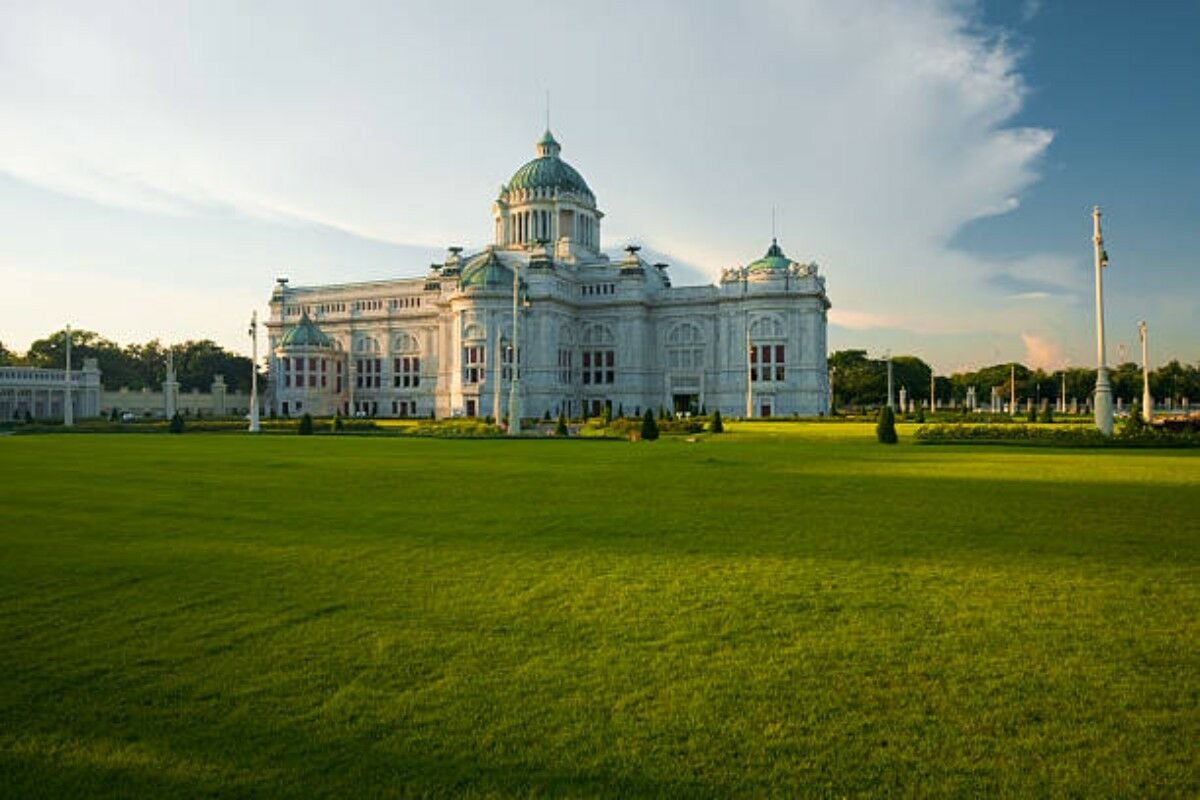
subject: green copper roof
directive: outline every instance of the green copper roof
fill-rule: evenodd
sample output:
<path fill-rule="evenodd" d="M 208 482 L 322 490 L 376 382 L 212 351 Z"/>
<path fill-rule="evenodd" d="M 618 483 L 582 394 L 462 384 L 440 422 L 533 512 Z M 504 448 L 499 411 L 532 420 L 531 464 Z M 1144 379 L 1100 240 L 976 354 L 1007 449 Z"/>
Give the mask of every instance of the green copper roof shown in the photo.
<path fill-rule="evenodd" d="M 786 257 L 774 238 L 770 247 L 764 257 L 749 264 L 747 268 L 748 272 L 757 272 L 780 271 L 787 270 L 791 263 L 790 259 Z"/>
<path fill-rule="evenodd" d="M 490 250 L 471 259 L 463 269 L 460 283 L 461 289 L 511 288 L 513 281 L 513 272 L 499 259 L 494 251 Z"/>
<path fill-rule="evenodd" d="M 560 146 L 548 129 L 536 146 L 537 158 L 525 164 L 516 171 L 504 189 L 508 191 L 539 189 L 556 189 L 560 191 L 569 191 L 593 197 L 592 193 L 582 176 L 559 156 Z"/>
<path fill-rule="evenodd" d="M 333 341 L 312 322 L 305 310 L 299 322 L 285 333 L 281 341 L 281 347 L 285 348 L 298 347 L 310 347 L 333 348 Z"/>
<path fill-rule="evenodd" d="M 589 196 L 593 195 L 582 176 L 573 168 L 558 156 L 546 156 L 529 161 L 514 173 L 507 186 L 510 191 L 539 188 L 553 188 L 562 191 L 572 191 Z"/>

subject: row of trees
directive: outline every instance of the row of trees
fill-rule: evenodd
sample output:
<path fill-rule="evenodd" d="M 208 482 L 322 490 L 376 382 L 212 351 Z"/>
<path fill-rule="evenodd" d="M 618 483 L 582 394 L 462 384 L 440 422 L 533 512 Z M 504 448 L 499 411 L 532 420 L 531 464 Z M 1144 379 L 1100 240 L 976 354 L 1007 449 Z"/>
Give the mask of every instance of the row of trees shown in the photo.
<path fill-rule="evenodd" d="M 121 346 L 92 331 L 76 330 L 71 332 L 73 368 L 79 369 L 84 358 L 96 358 L 101 372 L 101 379 L 105 389 L 114 390 L 121 388 L 159 390 L 165 378 L 168 349 L 173 352 L 176 375 L 184 392 L 196 388 L 206 391 L 210 388 L 215 375 L 222 374 L 230 391 L 249 390 L 251 359 L 228 351 L 210 340 L 189 341 L 165 347 L 159 340 Z M 0 366 L 17 365 L 61 369 L 65 363 L 65 331 L 59 331 L 32 343 L 24 354 L 13 352 L 0 343 Z"/>
<path fill-rule="evenodd" d="M 1017 398 L 1056 401 L 1063 392 L 1063 371 L 1048 372 L 1018 364 L 1002 363 L 972 371 L 934 377 L 935 397 L 944 402 L 963 403 L 969 387 L 975 386 L 978 404 L 987 405 L 990 401 L 992 387 L 1000 387 L 1004 399 L 1008 399 L 1010 380 L 1014 372 Z M 843 350 L 829 355 L 829 365 L 834 371 L 834 407 L 876 406 L 885 404 L 887 389 L 887 365 L 885 360 L 868 358 L 865 350 Z M 1190 365 L 1174 360 L 1151 371 L 1149 388 L 1157 402 L 1170 397 L 1177 406 L 1185 398 L 1194 403 L 1200 403 L 1200 364 Z M 917 403 L 929 397 L 932 368 L 921 359 L 913 356 L 894 356 L 892 360 L 894 389 L 897 394 L 902 386 Z M 1142 397 L 1142 372 L 1139 364 L 1126 362 L 1110 369 L 1110 377 L 1115 397 L 1131 402 Z M 1067 399 L 1085 399 L 1093 392 L 1096 378 L 1096 369 L 1072 368 L 1065 370 Z"/>

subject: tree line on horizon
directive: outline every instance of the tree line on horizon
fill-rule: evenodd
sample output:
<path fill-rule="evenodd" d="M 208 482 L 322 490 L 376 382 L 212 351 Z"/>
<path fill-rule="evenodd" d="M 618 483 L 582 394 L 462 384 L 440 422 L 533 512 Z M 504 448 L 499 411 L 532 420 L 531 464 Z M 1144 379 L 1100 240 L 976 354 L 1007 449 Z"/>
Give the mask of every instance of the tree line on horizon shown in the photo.
<path fill-rule="evenodd" d="M 98 361 L 103 386 L 107 391 L 122 388 L 160 390 L 165 379 L 167 351 L 173 351 L 177 377 L 184 391 L 209 389 L 216 374 L 222 374 L 230 391 L 248 390 L 251 359 L 228 351 L 211 340 L 191 340 L 168 347 L 156 339 L 140 344 L 120 345 L 90 330 L 73 330 L 72 335 L 73 364 L 78 369 L 84 358 L 93 357 Z M 831 353 L 827 362 L 834 371 L 834 407 L 873 406 L 886 402 L 887 369 L 885 360 L 869 358 L 865 350 L 850 349 Z M 1003 398 L 1008 398 L 1012 361 L 934 378 L 935 396 L 943 402 L 963 403 L 969 387 L 975 386 L 979 406 L 989 405 L 992 387 L 1000 387 Z M 1173 360 L 1150 371 L 1151 393 L 1158 402 L 1169 397 L 1176 406 L 1185 398 L 1200 405 L 1200 363 L 1193 365 Z M 65 363 L 65 329 L 34 341 L 24 354 L 11 351 L 0 342 L 0 366 L 16 365 L 61 369 Z M 901 355 L 892 357 L 894 389 L 904 388 L 915 401 L 928 400 L 932 367 L 917 356 Z M 1017 397 L 1056 401 L 1062 392 L 1062 370 L 1049 372 L 1016 363 L 1015 372 Z M 1109 368 L 1114 397 L 1130 402 L 1141 399 L 1142 377 L 1140 364 L 1128 362 Z M 1094 390 L 1096 369 L 1070 368 L 1066 370 L 1066 399 L 1085 400 Z"/>
<path fill-rule="evenodd" d="M 209 390 L 216 375 L 222 375 L 230 392 L 249 391 L 251 359 L 228 351 L 211 340 L 192 340 L 167 346 L 156 339 L 140 344 L 136 343 L 122 346 L 92 331 L 71 330 L 72 365 L 75 370 L 81 368 L 84 358 L 96 358 L 101 372 L 101 383 L 105 390 L 114 391 L 124 387 L 134 390 L 161 390 L 165 377 L 168 351 L 172 352 L 177 379 L 182 391 Z M 25 366 L 62 369 L 65 364 L 65 330 L 60 330 L 33 342 L 24 354 L 11 351 L 0 342 L 0 366 Z"/>
<path fill-rule="evenodd" d="M 934 377 L 934 396 L 944 404 L 951 402 L 961 405 L 965 401 L 968 388 L 975 386 L 977 404 L 983 408 L 990 404 L 992 387 L 999 387 L 1004 402 L 1009 398 L 1011 381 L 1015 374 L 1016 395 L 1021 402 L 1027 399 L 1057 401 L 1063 393 L 1063 376 L 1065 371 L 1067 402 L 1074 398 L 1082 402 L 1091 396 L 1095 386 L 1096 369 L 1079 367 L 1053 371 L 1030 368 L 1020 363 L 1004 362 L 976 370 Z M 868 358 L 866 350 L 835 351 L 828 358 L 829 365 L 834 371 L 834 407 L 877 406 L 886 403 L 887 385 L 887 360 Z M 1150 392 L 1158 403 L 1169 397 L 1178 406 L 1184 397 L 1200 405 L 1200 364 L 1186 364 L 1173 360 L 1150 371 Z M 901 386 L 918 403 L 929 398 L 932 367 L 917 356 L 892 356 L 894 392 L 898 395 Z M 1123 398 L 1127 404 L 1141 399 L 1143 384 L 1141 364 L 1126 362 L 1108 369 L 1115 398 Z"/>

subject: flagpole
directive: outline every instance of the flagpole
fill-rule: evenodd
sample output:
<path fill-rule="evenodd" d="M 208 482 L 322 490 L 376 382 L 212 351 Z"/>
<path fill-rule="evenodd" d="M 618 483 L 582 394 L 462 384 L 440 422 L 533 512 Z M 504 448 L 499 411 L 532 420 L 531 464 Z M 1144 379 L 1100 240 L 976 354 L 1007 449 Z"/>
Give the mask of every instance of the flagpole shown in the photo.
<path fill-rule="evenodd" d="M 259 408 L 257 384 L 257 311 L 255 310 L 252 315 L 249 331 L 252 341 L 251 400 L 249 432 L 260 432 Z"/>
<path fill-rule="evenodd" d="M 1095 390 L 1094 419 L 1097 428 L 1104 436 L 1111 436 L 1113 432 L 1113 400 L 1106 362 L 1104 322 L 1102 269 L 1106 267 L 1108 262 L 1107 255 L 1104 250 L 1101 228 L 1101 211 L 1099 205 L 1093 208 L 1096 313 L 1097 335 L 1097 376 Z"/>

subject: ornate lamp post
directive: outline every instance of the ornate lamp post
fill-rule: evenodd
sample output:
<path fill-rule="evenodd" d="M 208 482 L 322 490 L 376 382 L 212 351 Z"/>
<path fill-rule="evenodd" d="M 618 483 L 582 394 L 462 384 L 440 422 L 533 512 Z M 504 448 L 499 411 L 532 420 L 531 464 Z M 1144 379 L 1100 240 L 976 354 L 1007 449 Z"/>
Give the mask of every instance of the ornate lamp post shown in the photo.
<path fill-rule="evenodd" d="M 1106 436 L 1111 436 L 1113 432 L 1113 400 L 1106 362 L 1103 305 L 1102 269 L 1108 265 L 1108 257 L 1103 248 L 1103 239 L 1101 229 L 1101 211 L 1099 205 L 1093 208 L 1096 315 L 1097 333 L 1097 376 L 1095 390 L 1094 418 L 1097 429 Z"/>

